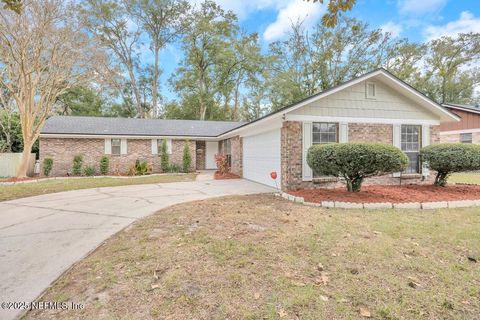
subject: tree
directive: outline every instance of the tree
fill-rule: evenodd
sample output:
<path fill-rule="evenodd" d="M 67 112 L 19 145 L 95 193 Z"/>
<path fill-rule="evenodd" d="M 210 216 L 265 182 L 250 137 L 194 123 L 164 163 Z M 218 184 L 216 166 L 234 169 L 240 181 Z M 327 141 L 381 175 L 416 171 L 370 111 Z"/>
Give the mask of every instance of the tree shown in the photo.
<path fill-rule="evenodd" d="M 271 44 L 270 49 L 273 59 L 270 80 L 270 100 L 274 110 L 354 78 L 385 64 L 391 57 L 398 42 L 390 40 L 390 35 L 383 33 L 380 29 L 370 30 L 367 24 L 352 18 L 342 17 L 333 29 L 327 28 L 319 22 L 311 34 L 306 31 L 301 22 L 293 24 L 289 37 L 284 41 L 278 41 Z"/>
<path fill-rule="evenodd" d="M 332 28 L 336 26 L 338 18 L 340 17 L 342 12 L 350 11 L 356 3 L 356 0 L 330 0 L 328 4 L 328 11 L 322 18 L 322 24 L 326 27 Z M 318 2 L 322 4 L 324 3 L 324 0 L 312 0 L 312 2 Z M 306 0 L 309 1 L 311 0 Z"/>
<path fill-rule="evenodd" d="M 189 5 L 186 1 L 170 0 L 128 0 L 127 5 L 128 13 L 136 19 L 138 24 L 145 30 L 151 40 L 150 47 L 154 55 L 153 79 L 152 84 L 152 117 L 158 117 L 158 91 L 160 70 L 159 69 L 159 51 L 168 44 L 173 42 L 186 25 L 182 23 L 182 17 L 189 9 Z"/>
<path fill-rule="evenodd" d="M 46 119 L 52 110 L 58 97 L 71 87 L 83 84 L 94 77 L 96 61 L 104 58 L 89 37 L 83 30 L 84 27 L 71 4 L 58 0 L 30 0 L 23 2 L 22 14 L 19 15 L 9 10 L 0 10 L 0 80 L 14 100 L 19 112 L 24 147 L 22 159 L 17 176 L 25 177 L 32 147 L 37 139 Z"/>
<path fill-rule="evenodd" d="M 57 113 L 62 115 L 83 116 L 102 116 L 105 103 L 104 99 L 94 90 L 85 86 L 77 86 L 69 89 L 58 97 L 57 102 L 58 107 L 56 109 Z"/>
<path fill-rule="evenodd" d="M 4 9 L 12 10 L 13 11 L 18 14 L 20 14 L 22 11 L 22 0 L 2 0 L 0 1 L 4 3 Z"/>
<path fill-rule="evenodd" d="M 480 60 L 480 34 L 472 33 L 468 34 L 460 34 L 457 38 L 447 37 L 433 40 L 425 44 L 416 44 L 405 41 L 398 47 L 393 58 L 388 62 L 387 67 L 390 71 L 434 100 L 441 103 L 447 103 L 474 104 L 476 100 L 474 89 L 480 82 L 480 69 L 476 66 Z"/>
<path fill-rule="evenodd" d="M 134 105 L 137 111 L 139 117 L 144 118 L 145 114 L 142 103 L 137 81 L 137 76 L 139 64 L 138 57 L 136 50 L 139 45 L 141 31 L 139 27 L 132 24 L 124 1 L 102 0 L 87 0 L 82 7 L 82 11 L 87 21 L 88 29 L 99 39 L 100 43 L 113 53 L 119 63 L 119 70 L 110 70 L 105 76 L 110 78 L 112 73 L 116 73 L 124 71 L 128 76 L 129 80 L 123 83 L 111 83 L 117 88 L 120 93 L 123 92 L 123 87 L 128 85 L 133 96 Z"/>
<path fill-rule="evenodd" d="M 186 22 L 189 26 L 181 40 L 182 48 L 185 52 L 185 57 L 170 80 L 173 87 L 180 95 L 184 106 L 190 109 L 191 117 L 201 120 L 214 119 L 215 109 L 218 105 L 218 94 L 222 77 L 218 75 L 219 66 L 222 62 L 222 52 L 228 50 L 230 38 L 237 28 L 235 15 L 230 12 L 226 12 L 215 3 L 211 1 L 206 1 L 201 3 L 199 8 L 194 8 L 186 19 Z"/>

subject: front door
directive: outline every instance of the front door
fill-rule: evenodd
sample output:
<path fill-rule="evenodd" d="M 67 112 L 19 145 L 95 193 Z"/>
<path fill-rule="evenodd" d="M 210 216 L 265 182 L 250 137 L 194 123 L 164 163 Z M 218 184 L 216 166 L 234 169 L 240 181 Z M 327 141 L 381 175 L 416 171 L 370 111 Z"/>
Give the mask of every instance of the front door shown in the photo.
<path fill-rule="evenodd" d="M 409 163 L 404 173 L 420 173 L 420 164 L 419 153 L 421 142 L 421 126 L 415 125 L 402 125 L 401 130 L 401 150 L 405 152 L 409 159 Z"/>
<path fill-rule="evenodd" d="M 206 169 L 216 169 L 217 167 L 215 161 L 215 156 L 218 152 L 218 142 L 207 141 L 206 144 Z"/>

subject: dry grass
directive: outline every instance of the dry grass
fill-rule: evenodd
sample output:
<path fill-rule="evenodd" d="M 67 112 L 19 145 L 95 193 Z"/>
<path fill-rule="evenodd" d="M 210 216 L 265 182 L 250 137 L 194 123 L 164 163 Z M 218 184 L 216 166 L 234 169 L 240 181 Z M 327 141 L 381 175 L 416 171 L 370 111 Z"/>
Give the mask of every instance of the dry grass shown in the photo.
<path fill-rule="evenodd" d="M 86 304 L 82 311 L 37 311 L 27 314 L 28 319 L 274 319 L 361 319 L 360 309 L 377 319 L 480 319 L 480 264 L 469 261 L 467 257 L 478 253 L 480 246 L 480 213 L 478 208 L 452 210 L 412 211 L 347 211 L 305 207 L 268 195 L 225 198 L 178 205 L 161 211 L 118 234 L 67 273 L 42 297 L 43 301 L 70 301 Z"/>
<path fill-rule="evenodd" d="M 92 188 L 129 185 L 148 184 L 174 182 L 189 181 L 195 180 L 196 174 L 178 174 L 176 175 L 158 175 L 141 177 L 123 178 L 78 178 L 66 179 L 50 180 L 28 183 L 22 183 L 11 185 L 0 185 L 0 201 L 8 200 L 38 195 L 65 191 Z"/>

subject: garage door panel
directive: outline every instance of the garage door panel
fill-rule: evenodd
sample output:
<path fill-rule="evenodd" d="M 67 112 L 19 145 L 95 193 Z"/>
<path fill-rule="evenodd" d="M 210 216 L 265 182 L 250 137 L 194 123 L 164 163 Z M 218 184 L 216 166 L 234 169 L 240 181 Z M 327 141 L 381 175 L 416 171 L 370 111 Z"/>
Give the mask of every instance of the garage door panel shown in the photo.
<path fill-rule="evenodd" d="M 280 133 L 280 129 L 275 130 L 248 137 L 243 137 L 243 176 L 247 179 L 271 186 L 275 187 L 275 182 L 271 179 L 270 174 L 272 171 L 276 171 L 278 175 L 277 182 L 280 183 Z"/>

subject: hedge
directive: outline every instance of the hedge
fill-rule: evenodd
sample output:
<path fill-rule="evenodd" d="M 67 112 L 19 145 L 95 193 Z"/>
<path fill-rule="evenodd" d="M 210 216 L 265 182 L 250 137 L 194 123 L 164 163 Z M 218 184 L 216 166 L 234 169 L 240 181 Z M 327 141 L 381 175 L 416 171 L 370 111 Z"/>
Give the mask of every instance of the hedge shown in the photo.
<path fill-rule="evenodd" d="M 307 159 L 307 163 L 317 174 L 335 176 L 340 176 L 346 179 L 347 187 L 347 191 L 354 192 L 360 191 L 362 182 L 366 177 L 391 173 L 401 171 L 405 169 L 408 163 L 408 157 L 399 149 L 391 145 L 385 144 L 353 143 L 343 143 L 339 144 L 314 145 L 308 150 Z"/>
<path fill-rule="evenodd" d="M 449 175 L 454 172 L 459 172 L 476 170 L 480 170 L 480 146 L 472 144 L 455 143 L 453 144 L 438 144 L 425 147 L 420 150 L 420 157 L 430 169 L 437 172 L 434 185 L 445 186 Z"/>

